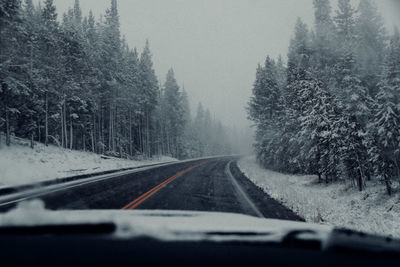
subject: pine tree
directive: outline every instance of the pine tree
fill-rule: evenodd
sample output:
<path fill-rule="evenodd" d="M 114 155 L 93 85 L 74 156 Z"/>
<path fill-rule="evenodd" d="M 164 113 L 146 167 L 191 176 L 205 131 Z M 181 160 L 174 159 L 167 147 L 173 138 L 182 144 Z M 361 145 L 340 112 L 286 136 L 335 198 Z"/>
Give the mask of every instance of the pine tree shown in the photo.
<path fill-rule="evenodd" d="M 336 50 L 336 56 L 339 60 L 338 59 L 336 63 L 334 68 L 336 83 L 336 87 L 340 87 L 339 83 L 340 84 L 343 80 L 346 70 L 349 70 L 349 66 L 346 66 L 346 58 L 354 60 L 355 54 L 356 43 L 355 28 L 355 15 L 356 11 L 352 7 L 349 0 L 340 0 L 338 8 L 334 20 L 336 24 L 336 36 L 338 44 Z M 352 71 L 356 70 L 350 65 Z M 335 93 L 339 94 L 342 92 L 337 92 Z"/>
<path fill-rule="evenodd" d="M 103 136 L 102 118 L 103 120 L 102 111 L 102 99 L 104 99 L 104 92 L 102 89 L 102 82 L 101 67 L 99 66 L 101 55 L 101 50 L 99 30 L 95 24 L 95 19 L 92 12 L 90 10 L 88 18 L 84 20 L 82 28 L 84 39 L 83 47 L 85 56 L 85 67 L 83 77 L 85 80 L 86 88 L 89 100 L 89 104 L 91 112 L 91 121 L 88 125 L 90 133 L 90 145 L 92 152 L 103 153 L 104 151 L 102 150 L 104 142 Z"/>
<path fill-rule="evenodd" d="M 366 126 L 371 114 L 370 109 L 373 101 L 369 97 L 367 90 L 356 76 L 355 71 L 355 61 L 352 53 L 350 51 L 340 59 L 340 64 L 342 71 L 341 75 L 342 79 L 339 84 L 340 90 L 340 101 L 342 110 L 343 122 L 342 128 L 346 130 L 342 134 L 342 142 L 344 163 L 347 169 L 348 176 L 353 179 L 357 177 L 356 181 L 360 191 L 363 189 L 366 176 L 368 176 L 368 168 L 364 165 L 367 161 L 367 157 L 365 144 Z"/>
<path fill-rule="evenodd" d="M 141 82 L 139 88 L 139 94 L 141 98 L 139 102 L 141 111 L 140 125 L 141 129 L 140 135 L 142 145 L 141 150 L 145 155 L 150 156 L 152 155 L 152 149 L 151 145 L 152 141 L 153 121 L 153 115 L 157 102 L 159 91 L 157 78 L 154 71 L 152 62 L 150 48 L 147 40 L 145 47 L 140 57 L 139 66 L 139 73 Z"/>
<path fill-rule="evenodd" d="M 49 141 L 49 128 L 50 122 L 53 126 L 54 122 L 49 119 L 59 112 L 56 103 L 60 97 L 57 86 L 61 84 L 61 76 L 57 73 L 63 70 L 59 65 L 58 54 L 59 56 L 60 40 L 59 41 L 60 33 L 57 18 L 56 8 L 52 0 L 46 0 L 42 9 L 42 21 L 41 28 L 39 32 L 40 47 L 41 55 L 40 54 L 43 74 L 42 76 L 44 87 L 42 98 L 44 103 L 44 110 L 45 112 L 44 117 L 45 131 L 44 136 L 45 144 L 47 145 Z"/>
<path fill-rule="evenodd" d="M 102 57 L 104 66 L 103 72 L 105 75 L 105 83 L 104 85 L 106 89 L 105 97 L 104 101 L 108 104 L 107 113 L 108 111 L 108 149 L 115 153 L 116 149 L 116 131 L 118 127 L 116 123 L 117 112 L 116 107 L 116 100 L 118 93 L 118 86 L 120 71 L 119 64 L 121 56 L 121 46 L 119 17 L 116 0 L 111 0 L 111 4 L 110 8 L 106 10 L 105 23 L 102 38 L 104 55 Z"/>
<path fill-rule="evenodd" d="M 182 109 L 182 113 L 183 133 L 182 141 L 181 146 L 180 144 L 182 150 L 180 154 L 183 159 L 192 158 L 195 156 L 195 153 L 192 142 L 195 137 L 192 121 L 191 114 L 190 105 L 187 92 L 186 91 L 184 85 L 182 88 L 181 98 L 180 101 Z"/>
<path fill-rule="evenodd" d="M 84 35 L 81 23 L 79 2 L 76 0 L 74 9 L 70 9 L 67 14 L 64 14 L 63 23 L 61 26 L 62 36 L 60 46 L 64 55 L 60 58 L 63 73 L 61 73 L 65 80 L 64 85 L 61 89 L 61 102 L 60 104 L 62 145 L 71 149 L 78 145 L 83 148 L 86 147 L 85 143 L 87 118 L 90 112 L 88 109 L 88 101 L 90 101 L 90 96 L 86 87 L 86 80 L 83 78 L 86 73 L 86 58 L 84 46 Z"/>
<path fill-rule="evenodd" d="M 336 11 L 336 15 L 334 19 L 336 27 L 336 31 L 337 39 L 338 44 L 349 43 L 353 42 L 355 38 L 355 19 L 356 11 L 351 5 L 350 0 L 338 0 L 338 10 Z"/>
<path fill-rule="evenodd" d="M 183 122 L 181 102 L 180 103 L 181 97 L 179 90 L 179 87 L 175 79 L 174 74 L 174 70 L 170 69 L 167 74 L 166 79 L 164 86 L 165 109 L 164 112 L 166 112 L 166 128 L 168 153 L 174 157 L 179 158 L 181 149 L 179 146 L 181 142 L 184 127 Z"/>
<path fill-rule="evenodd" d="M 395 33 L 390 42 L 389 48 L 385 60 L 382 78 L 377 96 L 377 103 L 374 110 L 375 117 L 373 127 L 375 139 L 377 143 L 375 149 L 369 150 L 372 157 L 376 175 L 386 184 L 388 195 L 392 193 L 391 183 L 393 178 L 400 175 L 400 87 L 400 35 L 396 28 Z"/>
<path fill-rule="evenodd" d="M 135 146 L 134 134 L 136 126 L 136 114 L 140 107 L 139 104 L 139 95 L 138 95 L 140 83 L 139 72 L 139 61 L 138 54 L 136 48 L 133 50 L 127 51 L 127 55 L 125 57 L 127 58 L 126 67 L 126 76 L 125 85 L 126 87 L 124 96 L 126 103 L 127 107 L 128 119 L 128 129 L 127 133 L 129 134 L 128 140 L 129 146 L 129 153 L 132 157 L 136 153 L 137 149 Z"/>
<path fill-rule="evenodd" d="M 197 107 L 196 116 L 194 122 L 194 128 L 196 133 L 196 137 L 195 139 L 196 141 L 195 148 L 197 151 L 197 157 L 200 157 L 205 156 L 205 137 L 204 132 L 205 122 L 204 124 L 205 116 L 205 112 L 202 103 L 199 103 Z"/>
<path fill-rule="evenodd" d="M 331 6 L 329 0 L 314 0 L 315 26 L 315 35 L 312 44 L 313 54 L 312 61 L 314 61 L 313 66 L 314 70 L 313 71 L 322 82 L 329 86 L 332 72 L 332 67 L 335 61 L 334 52 L 334 33 L 335 31 L 333 22 L 331 16 Z"/>
<path fill-rule="evenodd" d="M 38 37 L 40 28 L 41 18 L 40 10 L 35 8 L 31 0 L 26 0 L 23 6 L 22 19 L 21 27 L 25 30 L 21 41 L 26 45 L 20 46 L 20 54 L 26 64 L 26 73 L 25 82 L 28 88 L 29 98 L 20 99 L 19 105 L 22 109 L 18 120 L 23 121 L 16 129 L 16 134 L 19 136 L 28 136 L 31 140 L 31 147 L 34 148 L 34 140 L 36 136 L 39 142 L 41 138 L 41 130 L 40 116 L 44 113 L 43 104 L 43 99 L 39 96 L 43 95 L 43 87 L 41 83 L 42 77 L 39 48 L 39 39 Z"/>
<path fill-rule="evenodd" d="M 285 107 L 279 128 L 282 129 L 282 133 L 277 133 L 281 146 L 278 150 L 279 158 L 282 163 L 280 169 L 284 169 L 292 171 L 301 171 L 305 166 L 304 159 L 301 158 L 299 152 L 302 145 L 300 140 L 297 138 L 300 131 L 300 115 L 302 112 L 302 106 L 303 104 L 300 99 L 300 92 L 302 88 L 303 81 L 308 79 L 312 64 L 312 55 L 310 35 L 307 25 L 306 26 L 299 18 L 296 24 L 294 37 L 291 41 L 288 54 L 287 77 L 287 87 L 283 94 L 283 103 Z"/>
<path fill-rule="evenodd" d="M 79 0 L 75 0 L 73 11 L 74 17 L 74 24 L 80 26 L 82 23 L 82 12 L 80 7 L 80 3 Z"/>
<path fill-rule="evenodd" d="M 256 133 L 256 150 L 259 160 L 265 164 L 273 164 L 274 160 L 272 156 L 278 148 L 275 145 L 277 136 L 274 134 L 279 123 L 282 109 L 282 93 L 278 79 L 278 69 L 274 61 L 269 57 L 267 57 L 264 67 L 258 66 L 256 76 L 256 80 L 253 89 L 253 95 L 249 103 L 248 112 L 249 110 L 249 118 L 255 122 L 257 128 Z"/>
<path fill-rule="evenodd" d="M 22 45 L 23 38 L 23 34 L 22 30 L 19 26 L 21 22 L 21 2 L 18 0 L 12 0 L 6 1 L 2 0 L 0 3 L 0 84 L 0 102 L 1 106 L 0 115 L 0 127 L 4 125 L 6 136 L 6 144 L 10 146 L 10 136 L 12 132 L 12 121 L 14 121 L 21 112 L 17 101 L 14 100 L 29 94 L 29 89 L 24 82 L 26 70 L 23 60 L 20 56 L 18 48 Z"/>
<path fill-rule="evenodd" d="M 287 77 L 286 68 L 284 65 L 284 63 L 281 55 L 280 54 L 276 63 L 276 77 L 280 92 L 281 96 L 284 94 L 286 86 L 287 86 Z"/>
<path fill-rule="evenodd" d="M 296 23 L 294 37 L 290 42 L 289 52 L 288 53 L 287 76 L 287 80 L 288 86 L 292 81 L 303 78 L 310 66 L 311 49 L 310 46 L 310 36 L 308 28 L 306 24 L 299 18 L 298 18 Z"/>
<path fill-rule="evenodd" d="M 326 182 L 333 180 L 336 174 L 335 163 L 337 164 L 339 160 L 333 148 L 335 148 L 334 128 L 336 119 L 335 114 L 336 105 L 333 98 L 325 87 L 323 83 L 317 79 L 310 76 L 308 79 L 300 81 L 300 93 L 299 97 L 302 103 L 302 112 L 300 116 L 301 130 L 298 137 L 302 144 L 300 157 L 308 160 L 307 172 L 318 174 L 320 182 L 322 179 L 323 174 Z"/>
<path fill-rule="evenodd" d="M 385 44 L 386 34 L 383 21 L 377 10 L 378 10 L 373 0 L 361 0 L 358 9 L 359 16 L 356 21 L 357 51 L 356 58 L 358 73 L 358 75 L 368 89 L 371 96 L 376 96 L 376 86 L 379 81 L 379 73 L 381 73 L 381 67 L 383 59 Z"/>

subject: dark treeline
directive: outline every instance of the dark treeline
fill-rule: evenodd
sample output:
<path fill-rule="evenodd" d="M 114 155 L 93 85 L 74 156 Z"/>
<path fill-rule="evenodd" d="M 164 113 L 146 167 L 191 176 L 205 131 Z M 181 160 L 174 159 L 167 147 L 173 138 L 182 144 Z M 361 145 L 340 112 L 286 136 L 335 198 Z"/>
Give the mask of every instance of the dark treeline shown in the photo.
<path fill-rule="evenodd" d="M 391 36 L 385 29 L 383 21 L 372 0 L 361 0 L 357 8 L 352 7 L 349 0 L 338 0 L 338 9 L 332 12 L 329 0 L 314 0 L 315 23 L 312 29 L 298 19 L 288 52 L 287 64 L 280 58 L 276 61 L 268 57 L 263 66 L 258 66 L 252 96 L 249 105 L 249 116 L 256 126 L 256 141 L 255 148 L 259 162 L 266 167 L 285 172 L 317 174 L 320 182 L 328 183 L 342 179 L 349 179 L 362 191 L 368 180 L 377 179 L 383 182 L 386 186 L 388 194 L 392 194 L 392 182 L 399 183 L 400 169 L 400 37 L 397 28 Z"/>
<path fill-rule="evenodd" d="M 190 115 L 190 110 L 186 92 L 180 89 L 176 81 L 172 69 L 168 72 L 165 84 L 160 86 L 154 70 L 148 41 L 140 55 L 136 49 L 131 49 L 121 36 L 117 4 L 117 0 L 112 0 L 110 6 L 100 20 L 96 20 L 91 12 L 88 16 L 83 16 L 78 0 L 59 20 L 53 0 L 45 0 L 42 4 L 34 5 L 31 0 L 0 0 L 0 129 L 4 129 L 7 145 L 10 145 L 10 136 L 14 135 L 31 139 L 33 147 L 35 141 L 56 144 L 65 148 L 87 150 L 121 157 L 167 155 L 179 158 L 198 157 L 208 155 L 230 153 L 223 126 L 211 118 L 210 113 L 200 105 L 194 120 Z"/>

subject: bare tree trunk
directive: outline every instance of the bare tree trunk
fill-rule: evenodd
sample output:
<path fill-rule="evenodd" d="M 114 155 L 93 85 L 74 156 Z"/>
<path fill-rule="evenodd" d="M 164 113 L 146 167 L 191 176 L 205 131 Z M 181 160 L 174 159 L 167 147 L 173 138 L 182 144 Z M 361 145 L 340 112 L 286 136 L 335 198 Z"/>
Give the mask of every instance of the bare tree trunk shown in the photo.
<path fill-rule="evenodd" d="M 31 43 L 30 48 L 30 75 L 32 75 L 33 71 L 33 47 L 31 42 L 30 45 Z M 31 141 L 30 145 L 33 150 L 34 146 L 34 131 L 32 128 L 31 133 Z M 31 79 L 30 84 L 30 89 L 33 90 L 32 81 Z M 33 118 L 32 119 L 33 121 Z"/>
<path fill-rule="evenodd" d="M 113 150 L 112 145 L 112 104 L 110 103 L 109 120 L 109 137 L 108 144 L 109 150 Z"/>
<path fill-rule="evenodd" d="M 61 112 L 60 116 L 61 114 L 60 118 L 61 126 L 61 144 L 63 148 L 65 148 L 64 139 L 65 139 L 64 136 L 64 122 L 63 107 L 61 107 L 60 114 Z"/>
<path fill-rule="evenodd" d="M 64 132 L 65 144 L 65 148 L 69 147 L 68 146 L 68 139 L 67 122 L 67 117 L 66 112 L 67 114 L 66 106 L 66 102 L 64 98 L 63 108 L 64 112 L 63 110 L 63 115 L 64 127 L 63 125 Z"/>
<path fill-rule="evenodd" d="M 103 132 L 104 127 L 103 126 L 103 109 L 100 108 L 99 115 L 99 140 L 101 144 L 101 146 L 98 152 L 101 154 L 103 154 L 103 147 L 104 143 Z"/>
<path fill-rule="evenodd" d="M 392 191 L 391 184 L 390 180 L 387 174 L 385 172 L 384 176 L 384 180 L 386 187 L 387 192 L 390 197 L 392 195 Z"/>
<path fill-rule="evenodd" d="M 115 130 L 115 111 L 113 111 L 112 122 L 112 146 L 114 152 L 116 149 L 116 145 Z"/>
<path fill-rule="evenodd" d="M 141 137 L 142 141 L 141 142 L 142 148 L 142 152 L 145 156 L 146 152 L 146 147 L 145 136 L 146 138 L 145 134 L 145 130 L 146 126 L 145 127 L 145 122 L 144 118 L 142 118 L 142 122 L 141 123 L 142 127 L 141 132 Z"/>
<path fill-rule="evenodd" d="M 149 157 L 151 156 L 150 139 L 149 120 L 148 111 L 146 114 L 146 140 L 147 156 Z"/>
<path fill-rule="evenodd" d="M 113 137 L 112 142 L 113 140 L 113 146 L 114 150 L 117 150 L 119 145 L 120 145 L 120 140 L 119 136 L 117 139 L 117 134 L 118 128 L 117 119 L 116 115 L 117 117 L 116 108 L 113 113 L 113 124 L 112 122 Z"/>
<path fill-rule="evenodd" d="M 31 136 L 31 140 L 30 145 L 31 149 L 34 149 L 34 134 L 32 131 Z"/>
<path fill-rule="evenodd" d="M 169 155 L 171 155 L 170 141 L 169 132 L 167 128 L 166 133 L 166 137 L 167 153 Z"/>
<path fill-rule="evenodd" d="M 71 151 L 73 147 L 73 121 L 71 117 L 70 126 L 70 140 L 69 142 L 70 146 Z"/>
<path fill-rule="evenodd" d="M 142 131 L 142 118 L 139 118 L 139 144 L 140 152 L 143 153 L 143 146 Z"/>
<path fill-rule="evenodd" d="M 123 158 L 122 147 L 120 141 L 119 142 L 118 146 L 119 150 L 119 154 L 120 158 Z"/>
<path fill-rule="evenodd" d="M 165 150 L 164 149 L 165 145 L 164 144 L 164 130 L 162 118 L 160 118 L 160 143 L 161 149 L 160 154 L 163 154 Z"/>
<path fill-rule="evenodd" d="M 157 149 L 158 157 L 160 160 L 162 153 L 162 122 L 160 118 L 159 119 L 159 127 L 158 136 L 158 140 L 157 145 L 158 143 Z"/>
<path fill-rule="evenodd" d="M 396 172 L 396 176 L 399 176 L 400 174 L 400 168 L 398 160 L 396 159 L 396 155 L 395 157 L 394 155 L 393 160 L 396 170 L 397 174 Z"/>
<path fill-rule="evenodd" d="M 102 109 L 101 116 L 101 144 L 102 142 L 101 150 L 102 152 L 101 153 L 103 154 L 105 150 L 105 132 L 102 131 L 105 131 L 105 114 L 102 113 L 104 112 Z"/>
<path fill-rule="evenodd" d="M 357 174 L 358 174 L 357 181 L 357 183 L 359 191 L 362 191 L 363 190 L 363 186 L 362 177 L 361 171 L 359 168 Z"/>
<path fill-rule="evenodd" d="M 46 91 L 45 96 L 45 145 L 48 146 L 48 94 Z M 46 89 L 47 91 L 47 88 Z"/>
<path fill-rule="evenodd" d="M 133 148 L 132 131 L 132 113 L 130 109 L 129 111 L 129 152 L 130 156 L 133 156 Z"/>
<path fill-rule="evenodd" d="M 82 141 L 83 151 L 86 151 L 86 143 L 85 145 L 86 141 L 84 128 L 83 126 L 82 133 Z"/>
<path fill-rule="evenodd" d="M 38 115 L 38 125 L 37 123 L 38 127 L 38 142 L 42 141 L 41 140 L 41 136 L 40 121 L 40 115 Z"/>
<path fill-rule="evenodd" d="M 91 144 L 92 152 L 95 153 L 95 139 L 94 141 L 95 137 L 96 125 L 96 119 L 94 114 L 93 116 L 93 124 L 91 128 Z"/>
<path fill-rule="evenodd" d="M 5 108 L 5 118 L 6 122 L 5 120 L 6 134 L 6 145 L 9 146 L 10 146 L 11 142 L 10 134 L 10 130 L 9 113 L 7 105 Z"/>
<path fill-rule="evenodd" d="M 359 158 L 357 153 L 354 154 L 356 154 L 356 158 L 358 165 L 358 181 L 357 179 L 358 187 L 359 191 L 362 191 L 363 189 L 364 182 L 363 181 L 364 176 L 361 163 L 360 162 Z"/>

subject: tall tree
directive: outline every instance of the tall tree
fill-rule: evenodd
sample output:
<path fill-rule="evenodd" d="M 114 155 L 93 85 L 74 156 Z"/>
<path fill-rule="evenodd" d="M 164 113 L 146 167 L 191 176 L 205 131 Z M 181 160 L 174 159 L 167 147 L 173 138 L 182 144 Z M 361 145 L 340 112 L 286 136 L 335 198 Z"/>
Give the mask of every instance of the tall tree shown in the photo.
<path fill-rule="evenodd" d="M 45 116 L 45 144 L 47 145 L 49 141 L 49 120 L 54 114 L 58 113 L 58 109 L 54 107 L 51 103 L 55 104 L 60 97 L 57 86 L 61 84 L 61 75 L 54 75 L 63 70 L 59 65 L 58 57 L 59 53 L 60 38 L 59 24 L 57 20 L 57 15 L 56 8 L 52 0 L 46 0 L 42 9 L 42 26 L 39 33 L 41 56 L 41 64 L 43 64 L 43 82 L 45 86 L 44 92 L 43 92 Z"/>
<path fill-rule="evenodd" d="M 275 145 L 277 136 L 274 134 L 280 122 L 280 117 L 282 114 L 282 98 L 281 93 L 282 93 L 278 79 L 278 69 L 274 60 L 267 56 L 264 67 L 258 66 L 256 74 L 256 80 L 253 87 L 253 95 L 250 100 L 248 109 L 249 113 L 249 118 L 254 121 L 257 127 L 256 134 L 256 142 L 257 154 L 260 155 L 259 159 L 265 163 L 271 163 L 273 160 L 267 155 L 272 155 L 277 148 Z"/>
<path fill-rule="evenodd" d="M 118 84 L 120 81 L 120 71 L 121 49 L 120 28 L 119 17 L 116 0 L 111 0 L 111 6 L 106 11 L 105 20 L 101 34 L 101 41 L 102 45 L 101 50 L 101 56 L 102 64 L 101 64 L 103 76 L 102 83 L 102 93 L 103 97 L 102 101 L 103 111 L 108 116 L 102 120 L 104 120 L 104 127 L 108 130 L 104 135 L 108 137 L 107 147 L 109 151 L 115 152 L 116 148 L 116 130 L 118 127 L 116 124 L 116 120 L 118 110 L 116 110 L 116 100 L 119 93 L 118 90 Z"/>
<path fill-rule="evenodd" d="M 0 125 L 5 125 L 6 140 L 6 144 L 10 146 L 11 124 L 11 118 L 16 116 L 21 112 L 18 108 L 17 103 L 14 99 L 22 94 L 28 95 L 28 89 L 23 82 L 24 67 L 19 56 L 19 50 L 15 48 L 20 47 L 22 32 L 19 26 L 21 19 L 21 2 L 18 0 L 2 0 L 0 3 L 0 83 L 0 99 L 1 107 L 0 114 L 1 114 Z"/>
<path fill-rule="evenodd" d="M 333 144 L 333 129 L 335 119 L 334 114 L 335 104 L 332 97 L 322 82 L 310 75 L 307 79 L 299 81 L 300 93 L 299 98 L 302 104 L 301 113 L 299 119 L 301 123 L 301 130 L 298 135 L 299 140 L 301 140 L 301 147 L 300 158 L 307 159 L 308 163 L 306 167 L 308 172 L 318 175 L 320 182 L 322 179 L 323 174 L 326 181 L 330 180 L 335 171 L 335 165 L 330 163 L 337 163 L 337 159 L 332 159 L 332 154 L 331 147 Z"/>
<path fill-rule="evenodd" d="M 393 178 L 400 175 L 400 35 L 396 28 L 395 33 L 391 40 L 385 60 L 383 69 L 382 80 L 379 85 L 379 90 L 377 96 L 377 103 L 374 112 L 375 116 L 373 128 L 376 142 L 376 149 L 371 151 L 374 166 L 376 175 L 386 184 L 388 194 L 392 193 L 391 183 Z"/>
<path fill-rule="evenodd" d="M 180 145 L 184 127 L 183 122 L 181 100 L 181 95 L 179 91 L 179 87 L 175 79 L 174 74 L 174 70 L 170 69 L 167 74 L 166 79 L 164 86 L 165 109 L 164 112 L 166 112 L 166 128 L 168 153 L 170 153 L 173 157 L 180 158 L 179 152 L 181 151 Z"/>
<path fill-rule="evenodd" d="M 150 49 L 149 43 L 147 40 L 145 47 L 140 57 L 139 66 L 140 83 L 139 90 L 140 100 L 139 100 L 141 112 L 140 121 L 141 129 L 140 134 L 141 144 L 141 150 L 146 156 L 151 156 L 153 152 L 151 146 L 153 137 L 152 134 L 154 123 L 153 113 L 154 113 L 157 102 L 159 91 L 158 83 L 153 66 Z"/>
<path fill-rule="evenodd" d="M 310 44 L 310 34 L 307 26 L 299 17 L 296 23 L 294 37 L 290 42 L 289 50 L 288 54 L 287 73 L 287 81 L 288 85 L 293 81 L 306 75 L 306 70 L 308 70 L 310 66 L 311 49 Z"/>
<path fill-rule="evenodd" d="M 374 97 L 376 93 L 376 86 L 379 80 L 379 73 L 381 73 L 381 67 L 383 59 L 385 44 L 386 34 L 383 21 L 373 0 L 361 0 L 358 9 L 359 16 L 356 21 L 357 51 L 357 62 L 358 74 L 364 85 L 369 89 L 369 93 Z"/>
<path fill-rule="evenodd" d="M 355 38 L 355 19 L 356 11 L 351 5 L 351 0 L 338 0 L 338 8 L 336 11 L 336 15 L 334 18 L 334 20 L 336 27 L 337 40 L 339 44 L 353 42 Z"/>
<path fill-rule="evenodd" d="M 330 85 L 331 75 L 331 68 L 335 60 L 334 53 L 334 29 L 334 25 L 331 16 L 331 9 L 330 0 L 314 0 L 315 28 L 315 34 L 312 45 L 313 50 L 313 54 L 312 61 L 316 62 L 313 63 L 314 71 L 318 78 L 328 86 Z"/>

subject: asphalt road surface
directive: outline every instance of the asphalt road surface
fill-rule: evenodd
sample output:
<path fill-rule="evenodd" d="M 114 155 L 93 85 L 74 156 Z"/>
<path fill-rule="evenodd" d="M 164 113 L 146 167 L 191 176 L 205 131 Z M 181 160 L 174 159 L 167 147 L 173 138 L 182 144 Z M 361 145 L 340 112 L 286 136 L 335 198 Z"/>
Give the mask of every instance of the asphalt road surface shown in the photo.
<path fill-rule="evenodd" d="M 178 163 L 137 172 L 61 190 L 39 196 L 45 203 L 46 208 L 51 209 L 123 209 L 127 210 L 138 209 L 157 209 L 232 212 L 261 217 L 302 221 L 300 217 L 271 198 L 251 182 L 241 173 L 236 164 L 237 158 L 231 157 L 218 158 Z M 0 210 L 4 211 L 14 207 L 17 203 L 1 206 Z"/>

